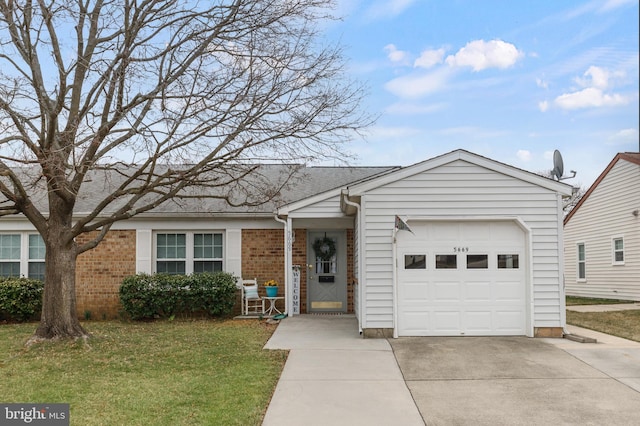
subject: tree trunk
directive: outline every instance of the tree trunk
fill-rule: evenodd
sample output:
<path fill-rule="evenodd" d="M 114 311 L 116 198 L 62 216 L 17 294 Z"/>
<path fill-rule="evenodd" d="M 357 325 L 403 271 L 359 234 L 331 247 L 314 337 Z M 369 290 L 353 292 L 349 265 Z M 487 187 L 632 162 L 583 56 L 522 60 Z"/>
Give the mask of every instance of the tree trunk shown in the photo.
<path fill-rule="evenodd" d="M 88 334 L 80 324 L 76 310 L 76 296 L 75 287 L 77 251 L 77 246 L 74 240 L 70 238 L 66 244 L 61 235 L 65 230 L 61 232 L 53 232 L 45 239 L 46 251 L 46 268 L 42 310 L 40 324 L 30 342 L 42 340 L 65 338 L 88 338 Z"/>

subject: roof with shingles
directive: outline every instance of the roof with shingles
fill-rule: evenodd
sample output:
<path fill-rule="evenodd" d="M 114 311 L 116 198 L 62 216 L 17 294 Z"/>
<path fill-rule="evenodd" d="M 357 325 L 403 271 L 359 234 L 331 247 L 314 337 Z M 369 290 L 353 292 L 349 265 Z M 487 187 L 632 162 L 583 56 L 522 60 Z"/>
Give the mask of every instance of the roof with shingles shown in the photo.
<path fill-rule="evenodd" d="M 567 215 L 564 219 L 563 223 L 565 226 L 583 204 L 607 175 L 615 165 L 617 163 L 621 160 L 627 161 L 636 164 L 640 165 L 640 152 L 637 153 L 633 152 L 625 152 L 623 153 L 618 153 L 594 182 L 571 211 Z"/>

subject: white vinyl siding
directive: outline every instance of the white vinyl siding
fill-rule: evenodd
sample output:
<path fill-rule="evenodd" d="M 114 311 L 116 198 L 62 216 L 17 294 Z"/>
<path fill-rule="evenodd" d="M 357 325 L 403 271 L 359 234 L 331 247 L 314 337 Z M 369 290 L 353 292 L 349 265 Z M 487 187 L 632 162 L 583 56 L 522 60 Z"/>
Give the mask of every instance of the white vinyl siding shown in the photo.
<path fill-rule="evenodd" d="M 490 218 L 519 217 L 532 231 L 531 252 L 534 313 L 533 317 L 534 327 L 561 327 L 561 269 L 559 263 L 562 230 L 558 221 L 559 198 L 555 191 L 461 160 L 457 160 L 427 171 L 369 190 L 362 197 L 365 225 L 365 243 L 367 248 L 364 268 L 366 275 L 366 327 L 393 328 L 393 268 L 391 248 L 391 241 L 395 214 L 410 217 L 457 217 L 466 218 L 481 217 Z"/>
<path fill-rule="evenodd" d="M 620 158 L 608 172 L 566 224 L 564 229 L 566 253 L 565 262 L 566 284 L 566 294 L 575 296 L 629 300 L 640 300 L 640 218 L 632 214 L 640 205 L 640 166 Z M 582 283 L 577 281 L 577 253 L 569 248 L 574 247 L 579 242 L 584 242 L 587 249 L 588 282 Z M 614 264 L 614 250 L 612 238 L 624 236 L 624 266 Z"/>

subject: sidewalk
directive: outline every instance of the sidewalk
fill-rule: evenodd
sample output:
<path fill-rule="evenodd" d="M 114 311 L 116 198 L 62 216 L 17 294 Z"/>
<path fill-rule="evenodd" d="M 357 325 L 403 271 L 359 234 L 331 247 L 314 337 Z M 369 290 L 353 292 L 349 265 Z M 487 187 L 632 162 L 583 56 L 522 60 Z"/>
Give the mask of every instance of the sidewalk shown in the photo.
<path fill-rule="evenodd" d="M 640 302 L 635 302 L 637 303 L 619 304 L 590 305 L 582 305 L 566 306 L 567 310 L 578 312 L 606 312 L 611 311 L 634 310 L 640 310 Z"/>
<path fill-rule="evenodd" d="M 353 315 L 330 316 L 300 315 L 283 319 L 264 349 L 289 349 L 290 353 L 263 422 L 263 426 L 314 425 L 425 425 L 405 382 L 387 339 L 364 339 L 359 336 L 356 319 Z"/>
<path fill-rule="evenodd" d="M 625 339 L 592 330 L 570 325 L 565 326 L 569 333 L 596 339 L 597 343 L 579 343 L 566 339 L 543 339 L 596 369 L 640 393 L 640 342 Z"/>

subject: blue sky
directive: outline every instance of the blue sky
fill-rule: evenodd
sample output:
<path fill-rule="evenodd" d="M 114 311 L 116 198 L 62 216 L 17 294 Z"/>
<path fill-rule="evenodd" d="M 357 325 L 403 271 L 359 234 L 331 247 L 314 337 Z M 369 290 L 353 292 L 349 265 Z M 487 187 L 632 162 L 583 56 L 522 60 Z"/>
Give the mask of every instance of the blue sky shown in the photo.
<path fill-rule="evenodd" d="M 339 0 L 337 13 L 345 19 L 327 27 L 328 37 L 339 40 L 346 48 L 350 76 L 367 84 L 369 93 L 364 107 L 381 117 L 367 133 L 366 141 L 355 141 L 348 149 L 359 157 L 354 163 L 360 165 L 408 165 L 460 148 L 534 172 L 551 170 L 553 150 L 561 150 L 566 174 L 575 169 L 578 175 L 566 183 L 589 186 L 618 152 L 639 150 L 639 55 L 638 0 L 535 1 L 531 0 Z"/>

